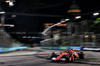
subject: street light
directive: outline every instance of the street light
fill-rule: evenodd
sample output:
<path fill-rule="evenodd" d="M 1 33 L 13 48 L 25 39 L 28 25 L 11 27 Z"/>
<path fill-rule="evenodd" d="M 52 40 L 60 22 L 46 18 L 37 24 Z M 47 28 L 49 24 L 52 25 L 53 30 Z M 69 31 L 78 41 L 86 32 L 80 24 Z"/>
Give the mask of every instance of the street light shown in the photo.
<path fill-rule="evenodd" d="M 9 2 L 9 6 L 14 6 L 14 3 L 13 2 Z"/>
<path fill-rule="evenodd" d="M 12 24 L 2 24 L 2 26 L 7 26 L 14 27 L 14 25 Z"/>
<path fill-rule="evenodd" d="M 8 3 L 11 1 L 9 0 L 4 1 L 7 3 Z"/>
<path fill-rule="evenodd" d="M 96 38 L 96 36 L 92 36 L 92 38 Z"/>
<path fill-rule="evenodd" d="M 12 15 L 12 17 L 16 17 L 16 15 Z"/>
<path fill-rule="evenodd" d="M 16 1 L 14 0 L 7 0 L 4 2 L 9 3 L 10 8 L 11 7 L 14 6 L 14 3 L 12 3 Z"/>
<path fill-rule="evenodd" d="M 99 15 L 98 11 L 97 13 L 93 13 L 94 17 L 95 16 Z"/>
<path fill-rule="evenodd" d="M 66 22 L 62 20 L 61 23 Z"/>
<path fill-rule="evenodd" d="M 62 23 L 57 23 L 57 25 L 60 24 Z"/>
<path fill-rule="evenodd" d="M 23 38 L 28 38 L 25 36 L 23 36 Z"/>
<path fill-rule="evenodd" d="M 58 23 L 62 23 L 66 22 L 65 19 L 61 19 L 61 22 Z"/>
<path fill-rule="evenodd" d="M 10 25 L 10 27 L 14 27 L 14 25 Z"/>
<path fill-rule="evenodd" d="M 80 16 L 76 16 L 75 19 L 80 19 L 82 17 Z"/>
<path fill-rule="evenodd" d="M 65 21 L 69 21 L 71 19 L 65 19 Z"/>
<path fill-rule="evenodd" d="M 1 12 L 0 13 L 1 14 L 5 14 L 5 12 L 3 11 Z"/>
<path fill-rule="evenodd" d="M 86 35 L 85 38 L 88 38 L 89 36 L 90 35 Z"/>

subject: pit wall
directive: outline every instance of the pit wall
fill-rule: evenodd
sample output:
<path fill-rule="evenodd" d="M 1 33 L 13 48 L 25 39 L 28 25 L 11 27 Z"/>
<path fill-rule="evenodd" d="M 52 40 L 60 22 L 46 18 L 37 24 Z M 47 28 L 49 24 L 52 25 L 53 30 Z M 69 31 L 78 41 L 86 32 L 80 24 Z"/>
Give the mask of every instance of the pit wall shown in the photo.
<path fill-rule="evenodd" d="M 92 47 L 94 48 L 90 47 L 85 48 L 87 47 L 75 46 L 62 46 L 58 47 L 32 47 L 35 48 L 39 48 L 51 50 L 69 50 L 69 48 L 73 49 L 74 50 L 78 50 L 91 51 L 100 51 L 100 47 L 96 48 L 98 47 Z"/>
<path fill-rule="evenodd" d="M 34 48 L 39 48 L 51 50 L 69 50 L 69 48 L 73 49 L 74 50 L 83 50 L 83 47 L 77 46 L 62 46 L 58 47 L 36 47 Z"/>
<path fill-rule="evenodd" d="M 10 47 L 8 48 L 0 47 L 0 53 L 2 53 L 14 51 L 22 49 L 24 49 L 29 48 L 27 46 L 23 46 L 21 47 Z"/>
<path fill-rule="evenodd" d="M 59 47 L 34 47 L 32 48 L 38 48 L 51 50 L 69 50 L 70 48 L 74 50 L 89 50 L 87 51 L 91 50 L 89 51 L 95 51 L 93 50 L 98 51 L 100 50 L 100 48 L 85 48 L 78 46 L 61 46 Z M 22 46 L 23 47 L 12 47 L 8 48 L 0 47 L 0 53 L 2 53 L 14 51 L 24 49 L 31 48 L 33 47 Z"/>

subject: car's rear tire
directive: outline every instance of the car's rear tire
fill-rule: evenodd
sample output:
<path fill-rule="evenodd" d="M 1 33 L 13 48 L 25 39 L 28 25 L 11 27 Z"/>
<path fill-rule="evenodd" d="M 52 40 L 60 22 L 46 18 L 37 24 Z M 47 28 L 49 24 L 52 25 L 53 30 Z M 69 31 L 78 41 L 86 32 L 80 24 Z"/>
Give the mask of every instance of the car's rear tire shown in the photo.
<path fill-rule="evenodd" d="M 84 59 L 85 57 L 85 55 L 84 54 L 80 54 L 79 57 L 80 59 Z"/>

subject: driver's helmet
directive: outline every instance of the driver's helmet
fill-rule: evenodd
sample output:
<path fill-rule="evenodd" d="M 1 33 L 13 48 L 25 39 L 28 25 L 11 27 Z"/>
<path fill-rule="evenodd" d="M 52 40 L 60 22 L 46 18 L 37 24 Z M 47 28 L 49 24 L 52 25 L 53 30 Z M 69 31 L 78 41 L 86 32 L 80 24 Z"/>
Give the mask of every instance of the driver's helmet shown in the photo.
<path fill-rule="evenodd" d="M 70 48 L 69 48 L 69 50 L 74 50 Z"/>

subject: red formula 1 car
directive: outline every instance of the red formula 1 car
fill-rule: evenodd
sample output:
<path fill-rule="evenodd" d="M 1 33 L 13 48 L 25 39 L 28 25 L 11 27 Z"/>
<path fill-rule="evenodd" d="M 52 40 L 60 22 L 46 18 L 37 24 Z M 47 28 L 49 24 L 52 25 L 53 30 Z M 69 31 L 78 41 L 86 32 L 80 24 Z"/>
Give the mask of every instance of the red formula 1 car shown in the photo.
<path fill-rule="evenodd" d="M 75 51 L 71 49 L 67 50 L 63 51 L 65 52 L 53 52 L 50 56 L 49 58 L 53 61 L 59 61 L 72 62 L 76 60 L 77 59 L 84 59 L 85 55 L 82 51 Z"/>

